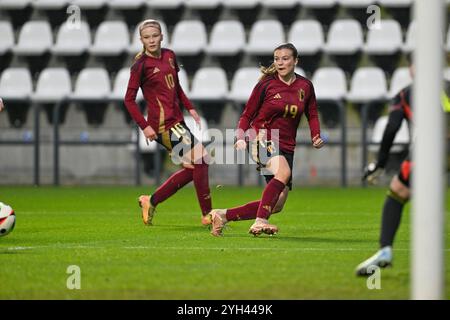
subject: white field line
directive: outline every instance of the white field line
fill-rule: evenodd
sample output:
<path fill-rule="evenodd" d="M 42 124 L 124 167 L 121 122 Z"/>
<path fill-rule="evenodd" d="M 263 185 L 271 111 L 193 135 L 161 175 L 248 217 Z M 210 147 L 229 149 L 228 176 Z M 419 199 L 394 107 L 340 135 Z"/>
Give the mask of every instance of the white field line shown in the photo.
<path fill-rule="evenodd" d="M 86 245 L 49 245 L 45 246 L 25 246 L 9 247 L 3 248 L 9 251 L 31 250 L 48 248 L 55 249 L 109 249 L 113 248 L 129 250 L 152 250 L 156 249 L 163 250 L 201 250 L 218 251 L 222 250 L 231 251 L 275 251 L 279 252 L 288 251 L 308 251 L 327 252 L 334 251 L 345 252 L 352 251 L 363 252 L 372 250 L 376 250 L 373 247 L 369 248 L 306 248 L 301 247 L 295 248 L 285 248 L 275 247 L 271 248 L 245 247 L 232 248 L 216 247 L 175 247 L 153 246 L 116 246 L 118 247 L 110 246 Z M 409 252 L 411 249 L 399 248 L 394 250 L 396 251 Z M 445 249 L 446 252 L 450 252 L 450 249 Z"/>

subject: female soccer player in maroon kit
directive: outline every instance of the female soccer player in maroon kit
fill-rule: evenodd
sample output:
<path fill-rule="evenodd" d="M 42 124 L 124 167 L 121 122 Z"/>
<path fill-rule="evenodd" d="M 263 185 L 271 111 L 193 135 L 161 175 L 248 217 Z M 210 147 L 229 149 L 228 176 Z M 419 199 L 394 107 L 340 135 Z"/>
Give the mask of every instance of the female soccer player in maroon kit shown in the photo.
<path fill-rule="evenodd" d="M 170 152 L 182 148 L 182 155 L 176 152 L 183 164 L 183 168 L 175 173 L 150 196 L 142 194 L 139 198 L 139 204 L 142 209 L 142 216 L 144 224 L 151 225 L 156 206 L 164 201 L 188 183 L 193 180 L 202 213 L 202 224 L 207 225 L 211 223 L 210 213 L 211 209 L 211 201 L 208 174 L 208 166 L 205 160 L 207 154 L 202 144 L 197 141 L 185 124 L 181 107 L 182 105 L 187 109 L 198 125 L 200 125 L 200 118 L 179 84 L 178 73 L 179 69 L 174 51 L 160 47 L 163 37 L 160 24 L 155 20 L 145 20 L 139 27 L 141 41 L 143 45 L 142 51 L 138 53 L 132 66 L 125 101 L 126 108 L 134 120 L 139 126 L 148 140 L 155 140 L 162 145 Z M 136 102 L 136 96 L 140 87 L 147 104 L 148 116 L 146 120 L 142 115 Z"/>
<path fill-rule="evenodd" d="M 314 89 L 311 81 L 295 73 L 294 69 L 298 62 L 298 54 L 294 45 L 288 43 L 278 46 L 274 51 L 274 63 L 268 68 L 261 68 L 262 76 L 253 91 L 240 118 L 236 132 L 236 149 L 243 150 L 247 147 L 246 135 L 249 139 L 251 153 L 253 158 L 260 168 L 269 171 L 265 176 L 267 184 L 260 199 L 232 209 L 216 209 L 212 211 L 212 227 L 211 234 L 215 236 L 222 236 L 222 230 L 225 224 L 230 221 L 256 219 L 254 224 L 250 228 L 249 233 L 256 235 L 263 233 L 274 234 L 278 232 L 277 226 L 268 223 L 269 216 L 282 210 L 287 198 L 288 192 L 292 187 L 292 170 L 297 130 L 302 114 L 306 114 L 309 124 L 313 147 L 321 148 L 324 143 L 320 136 L 320 126 Z M 279 132 L 277 140 L 275 130 Z"/>

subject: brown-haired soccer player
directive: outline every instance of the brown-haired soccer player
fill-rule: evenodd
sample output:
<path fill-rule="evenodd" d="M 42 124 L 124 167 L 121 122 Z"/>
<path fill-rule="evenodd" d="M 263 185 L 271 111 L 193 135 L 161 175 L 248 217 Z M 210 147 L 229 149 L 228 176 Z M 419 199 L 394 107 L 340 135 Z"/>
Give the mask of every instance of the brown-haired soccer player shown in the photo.
<path fill-rule="evenodd" d="M 179 155 L 183 168 L 175 173 L 151 195 L 141 195 L 138 200 L 142 210 L 143 223 L 151 226 L 156 207 L 191 181 L 193 180 L 202 214 L 202 224 L 207 225 L 211 223 L 210 213 L 211 209 L 211 200 L 208 175 L 208 165 L 206 159 L 207 154 L 202 144 L 198 142 L 185 124 L 181 105 L 187 109 L 198 125 L 200 125 L 200 118 L 193 106 L 181 88 L 178 76 L 179 66 L 174 52 L 161 46 L 163 36 L 160 23 L 155 20 L 145 20 L 139 25 L 140 39 L 143 45 L 142 51 L 137 54 L 131 72 L 125 99 L 126 108 L 134 120 L 143 131 L 146 138 L 151 141 L 155 140 L 170 152 L 177 147 L 182 147 Z M 147 105 L 148 116 L 146 120 L 142 115 L 136 102 L 136 96 L 140 87 Z"/>
<path fill-rule="evenodd" d="M 267 183 L 260 199 L 232 209 L 217 209 L 212 211 L 212 227 L 211 234 L 215 236 L 222 236 L 222 230 L 225 224 L 230 221 L 256 219 L 248 232 L 254 235 L 267 234 L 274 234 L 278 232 L 278 227 L 268 222 L 270 215 L 281 211 L 286 201 L 289 191 L 292 187 L 292 171 L 297 129 L 303 113 L 308 118 L 313 147 L 321 148 L 324 143 L 320 136 L 320 126 L 314 89 L 311 81 L 295 73 L 295 67 L 298 62 L 298 52 L 294 45 L 287 43 L 281 45 L 274 49 L 274 63 L 270 66 L 261 68 L 262 76 L 254 88 L 242 114 L 240 118 L 236 132 L 236 149 L 243 150 L 247 148 L 248 144 L 253 158 L 258 165 L 260 170 L 266 170 L 265 178 Z"/>

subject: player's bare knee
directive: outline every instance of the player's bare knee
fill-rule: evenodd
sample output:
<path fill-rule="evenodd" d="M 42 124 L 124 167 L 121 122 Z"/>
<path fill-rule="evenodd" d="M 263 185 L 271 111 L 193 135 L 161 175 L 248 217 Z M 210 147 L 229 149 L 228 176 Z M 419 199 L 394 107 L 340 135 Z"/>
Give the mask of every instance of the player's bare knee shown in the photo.
<path fill-rule="evenodd" d="M 283 170 L 279 170 L 275 176 L 276 179 L 286 184 L 289 182 L 291 176 L 291 172 L 289 168 L 284 168 Z"/>

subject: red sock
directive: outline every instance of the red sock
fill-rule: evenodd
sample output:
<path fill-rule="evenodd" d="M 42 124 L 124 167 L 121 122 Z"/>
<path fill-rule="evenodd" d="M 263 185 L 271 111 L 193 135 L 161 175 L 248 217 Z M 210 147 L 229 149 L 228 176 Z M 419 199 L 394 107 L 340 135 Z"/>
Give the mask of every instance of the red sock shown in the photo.
<path fill-rule="evenodd" d="M 276 204 L 278 200 L 279 196 L 285 187 L 284 183 L 274 178 L 272 178 L 266 186 L 263 192 L 259 207 L 258 206 L 257 217 L 259 218 L 268 219 L 273 210 L 273 209 Z"/>
<path fill-rule="evenodd" d="M 260 203 L 260 200 L 256 201 L 250 202 L 242 206 L 229 209 L 227 209 L 226 215 L 226 219 L 229 221 L 244 220 L 254 219 L 256 218 L 256 214 Z"/>
<path fill-rule="evenodd" d="M 152 205 L 155 206 L 164 201 L 168 198 L 174 194 L 180 189 L 193 180 L 193 169 L 183 168 L 170 176 L 154 193 L 151 198 Z"/>
<path fill-rule="evenodd" d="M 193 177 L 194 184 L 196 191 L 198 200 L 202 211 L 202 215 L 206 215 L 211 211 L 212 207 L 210 192 L 209 184 L 208 171 L 208 165 L 205 163 L 198 164 L 194 164 Z"/>

